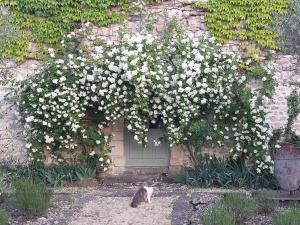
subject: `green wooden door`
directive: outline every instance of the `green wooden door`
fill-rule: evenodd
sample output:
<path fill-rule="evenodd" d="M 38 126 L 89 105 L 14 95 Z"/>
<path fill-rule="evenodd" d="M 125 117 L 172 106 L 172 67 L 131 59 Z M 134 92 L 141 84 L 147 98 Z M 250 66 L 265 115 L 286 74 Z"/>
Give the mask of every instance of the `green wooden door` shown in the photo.
<path fill-rule="evenodd" d="M 137 143 L 134 139 L 132 133 L 125 128 L 124 135 L 124 140 L 126 160 L 126 166 L 147 167 L 165 167 L 169 166 L 170 155 L 170 151 L 168 145 L 163 143 L 158 146 L 155 146 L 154 141 L 163 135 L 162 131 L 159 129 L 149 129 L 148 135 L 148 143 L 145 149 Z"/>

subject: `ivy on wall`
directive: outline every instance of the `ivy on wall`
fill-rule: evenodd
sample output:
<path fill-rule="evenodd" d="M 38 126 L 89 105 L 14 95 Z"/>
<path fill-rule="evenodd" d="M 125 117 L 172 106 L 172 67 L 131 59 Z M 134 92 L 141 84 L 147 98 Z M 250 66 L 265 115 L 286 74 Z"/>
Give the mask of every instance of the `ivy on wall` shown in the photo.
<path fill-rule="evenodd" d="M 105 26 L 114 23 L 123 21 L 126 17 L 126 13 L 134 8 L 128 0 L 71 0 L 73 1 L 65 0 L 0 0 L 0 8 L 7 7 L 14 16 L 12 16 L 8 19 L 6 19 L 6 23 L 17 28 L 20 32 L 19 33 L 20 38 L 10 38 L 14 36 L 10 34 L 0 46 L 0 60 L 6 58 L 14 58 L 19 61 L 22 61 L 28 54 L 28 39 L 34 42 L 44 45 L 54 45 L 59 43 L 62 39 L 64 34 L 67 33 L 76 28 L 82 23 L 88 21 L 100 26 Z"/>
<path fill-rule="evenodd" d="M 278 33 L 270 28 L 276 21 L 276 15 L 284 13 L 290 3 L 290 0 L 229 0 L 225 1 L 221 0 L 211 0 L 205 5 L 208 11 L 205 16 L 205 20 L 209 30 L 212 35 L 215 36 L 218 42 L 224 43 L 230 40 L 235 40 L 244 41 L 243 46 L 241 46 L 245 52 L 245 55 L 257 61 L 261 59 L 259 55 L 264 48 L 275 49 L 275 50 L 279 48 L 277 43 Z"/>
<path fill-rule="evenodd" d="M 14 26 L 7 22 L 7 20 L 11 20 L 14 16 L 6 14 L 9 12 L 1 9 L 0 18 L 0 59 L 13 57 L 17 60 L 21 60 L 27 56 L 28 44 L 28 40 L 20 31 L 17 26 Z"/>

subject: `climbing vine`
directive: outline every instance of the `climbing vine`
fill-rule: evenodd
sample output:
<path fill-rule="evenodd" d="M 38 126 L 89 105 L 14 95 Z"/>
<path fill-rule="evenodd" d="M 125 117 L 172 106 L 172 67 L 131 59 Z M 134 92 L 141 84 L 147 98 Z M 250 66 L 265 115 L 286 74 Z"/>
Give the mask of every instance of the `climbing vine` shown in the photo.
<path fill-rule="evenodd" d="M 230 40 L 238 40 L 244 42 L 242 47 L 245 52 L 245 56 L 250 58 L 256 61 L 260 61 L 262 58 L 260 54 L 264 48 L 275 49 L 275 50 L 279 48 L 277 43 L 278 33 L 270 28 L 276 21 L 276 15 L 284 13 L 290 3 L 290 0 L 232 0 L 228 1 L 216 0 L 211 0 L 205 5 L 208 11 L 205 16 L 205 20 L 211 34 L 215 37 L 218 42 L 224 43 Z"/>
<path fill-rule="evenodd" d="M 60 161 L 64 161 L 64 152 L 76 152 L 82 145 L 86 155 L 102 160 L 110 161 L 107 154 L 109 154 L 108 137 L 104 135 L 103 128 L 115 122 L 120 118 L 124 118 L 126 127 L 134 134 L 134 139 L 141 145 L 147 145 L 148 123 L 157 123 L 164 130 L 164 136 L 154 142 L 157 146 L 163 141 L 172 146 L 188 143 L 193 131 L 193 124 L 197 121 L 208 121 L 210 133 L 205 137 L 206 141 L 222 146 L 228 141 L 232 142 L 231 156 L 235 159 L 246 156 L 251 158 L 259 174 L 264 171 L 272 173 L 272 162 L 269 152 L 270 129 L 266 122 L 263 104 L 266 97 L 257 92 L 251 92 L 246 87 L 246 78 L 239 70 L 238 65 L 239 59 L 230 54 L 224 52 L 216 46 L 213 39 L 192 39 L 177 31 L 178 24 L 171 22 L 162 40 L 150 32 L 143 31 L 135 34 L 122 34 L 121 41 L 113 43 L 106 43 L 95 41 L 95 46 L 91 52 L 85 52 L 81 45 L 73 45 L 80 42 L 77 36 L 82 34 L 69 34 L 64 42 L 65 48 L 59 51 L 48 49 L 52 59 L 39 71 L 33 76 L 28 77 L 23 83 L 18 93 L 18 99 L 19 111 L 23 119 L 29 154 L 32 160 L 36 162 L 43 161 L 44 150 L 48 149 L 53 157 Z M 100 152 L 85 148 L 86 145 L 96 147 Z"/>
<path fill-rule="evenodd" d="M 15 58 L 19 61 L 22 61 L 28 54 L 28 40 L 39 44 L 39 48 L 44 45 L 57 45 L 62 39 L 65 34 L 77 28 L 82 23 L 89 21 L 100 26 L 106 26 L 110 24 L 123 21 L 126 17 L 126 12 L 133 10 L 134 8 L 128 0 L 76 0 L 72 1 L 66 0 L 8 0 L 0 0 L 0 9 L 9 8 L 12 16 L 8 18 L 5 14 L 3 18 L 8 25 L 18 27 L 18 38 L 10 38 L 14 36 L 12 34 L 3 40 L 0 46 L 0 60 L 4 58 Z"/>
<path fill-rule="evenodd" d="M 28 46 L 29 42 L 27 37 L 23 34 L 20 31 L 19 27 L 11 24 L 6 21 L 11 20 L 13 19 L 13 15 L 10 15 L 6 14 L 4 10 L 0 13 L 0 60 L 6 58 L 14 58 L 18 61 L 20 61 L 27 57 L 28 53 Z"/>

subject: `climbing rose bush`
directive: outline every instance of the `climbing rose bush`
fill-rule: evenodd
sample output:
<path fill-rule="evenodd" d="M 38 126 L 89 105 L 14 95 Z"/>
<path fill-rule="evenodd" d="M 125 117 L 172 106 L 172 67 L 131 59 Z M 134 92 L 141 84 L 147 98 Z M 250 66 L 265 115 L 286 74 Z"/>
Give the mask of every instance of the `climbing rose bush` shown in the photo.
<path fill-rule="evenodd" d="M 77 38 L 76 34 L 68 35 L 69 40 L 63 41 L 63 51 L 56 53 L 51 49 L 50 54 L 53 59 L 48 62 L 42 70 L 27 79 L 23 84 L 19 92 L 19 111 L 23 115 L 25 132 L 28 142 L 29 153 L 33 161 L 42 161 L 45 148 L 49 150 L 54 158 L 63 161 L 63 151 L 72 152 L 87 142 L 101 150 L 101 158 L 110 163 L 110 159 L 106 157 L 109 152 L 108 137 L 104 135 L 103 128 L 110 125 L 119 119 L 123 117 L 127 129 L 134 133 L 134 139 L 143 146 L 147 144 L 148 123 L 158 123 L 163 130 L 165 135 L 159 140 L 155 140 L 156 145 L 165 140 L 171 147 L 187 142 L 191 134 L 189 128 L 196 121 L 204 119 L 209 121 L 213 131 L 211 136 L 207 136 L 206 140 L 222 146 L 225 142 L 230 140 L 232 144 L 231 154 L 234 159 L 248 155 L 259 172 L 272 172 L 273 162 L 269 154 L 270 148 L 269 143 L 271 132 L 269 127 L 265 120 L 264 97 L 246 88 L 246 78 L 238 67 L 239 59 L 230 54 L 224 52 L 215 44 L 213 39 L 200 38 L 195 40 L 183 34 L 167 35 L 163 40 L 148 31 L 134 34 L 123 34 L 118 42 L 110 42 L 104 43 L 97 40 L 92 50 L 88 52 L 81 50 L 79 45 L 74 49 L 74 43 Z M 100 155 L 90 151 L 88 156 Z M 92 121 L 87 127 L 86 119 Z"/>

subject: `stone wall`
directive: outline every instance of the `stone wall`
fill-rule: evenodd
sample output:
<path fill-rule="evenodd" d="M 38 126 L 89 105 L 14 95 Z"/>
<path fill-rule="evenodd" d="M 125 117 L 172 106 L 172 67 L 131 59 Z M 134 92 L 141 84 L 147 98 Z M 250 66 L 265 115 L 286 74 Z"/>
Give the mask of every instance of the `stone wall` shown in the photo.
<path fill-rule="evenodd" d="M 143 25 L 142 21 L 150 14 L 157 17 L 157 21 L 153 24 L 156 32 L 160 34 L 169 20 L 175 18 L 182 24 L 188 34 L 197 37 L 204 35 L 208 36 L 208 32 L 204 22 L 204 16 L 205 12 L 200 10 L 195 10 L 188 6 L 185 6 L 176 0 L 166 1 L 159 5 L 150 7 L 142 13 L 130 15 L 126 23 L 126 27 L 133 32 L 140 29 Z M 278 83 L 273 99 L 268 104 L 269 118 L 273 127 L 278 128 L 284 126 L 287 120 L 287 107 L 286 96 L 288 96 L 292 89 L 290 85 L 290 81 L 300 81 L 300 71 L 296 69 L 298 64 L 295 57 L 286 55 L 278 55 L 269 63 L 274 66 Z M 4 97 L 10 89 L 6 87 L 0 87 L 0 160 L 14 159 L 22 162 L 26 161 L 24 144 L 21 133 L 21 128 L 14 123 L 15 116 L 14 113 L 14 108 L 9 107 L 8 102 L 5 102 Z M 125 165 L 123 139 L 123 127 L 122 122 L 118 122 L 115 126 L 108 128 L 108 131 L 112 131 L 115 135 L 112 142 L 112 146 L 115 146 L 112 153 L 114 164 L 113 173 L 118 173 L 123 171 Z M 28 60 L 18 66 L 11 62 L 1 63 L 0 68 L 7 67 L 19 80 L 24 78 L 28 74 L 32 74 L 35 66 L 38 62 L 32 60 Z M 95 36 L 100 37 L 106 40 L 116 40 L 118 30 L 121 25 L 115 24 L 107 27 L 94 27 L 93 32 L 89 39 L 93 40 Z M 170 165 L 174 168 L 186 163 L 186 156 L 177 148 L 172 152 Z M 238 44 L 231 43 L 224 46 L 225 51 L 238 52 Z M 295 127 L 300 134 L 300 118 L 298 118 Z M 31 43 L 29 51 L 35 51 L 34 44 Z"/>

